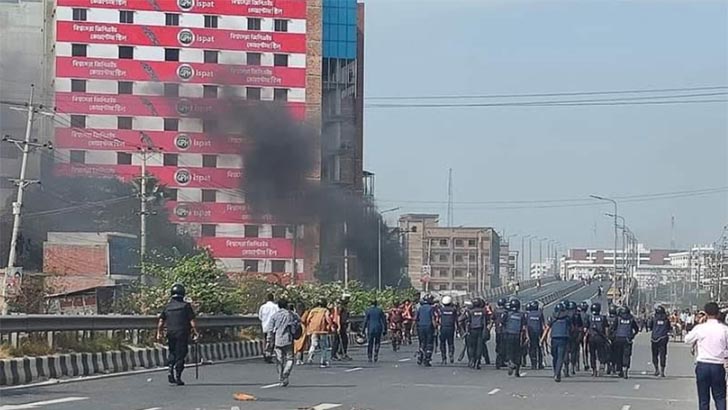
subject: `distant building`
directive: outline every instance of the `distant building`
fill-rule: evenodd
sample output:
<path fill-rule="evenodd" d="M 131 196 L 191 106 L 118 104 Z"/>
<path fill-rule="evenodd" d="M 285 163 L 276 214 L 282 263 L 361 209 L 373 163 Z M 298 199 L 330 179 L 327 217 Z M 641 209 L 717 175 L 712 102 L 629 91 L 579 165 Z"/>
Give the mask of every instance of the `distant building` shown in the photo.
<path fill-rule="evenodd" d="M 570 249 L 567 255 L 561 258 L 560 276 L 564 279 L 569 280 L 582 277 L 591 277 L 595 274 L 600 273 L 614 275 L 614 263 L 615 255 L 613 249 Z M 616 255 L 617 269 L 617 273 L 621 274 L 629 263 L 636 262 L 637 270 L 646 266 L 663 266 L 671 264 L 669 254 L 675 251 L 662 249 L 646 249 L 643 244 L 638 244 L 635 254 L 618 248 Z"/>
<path fill-rule="evenodd" d="M 505 284 L 510 282 L 513 278 L 512 274 L 513 272 L 509 264 L 510 258 L 509 243 L 505 241 L 501 241 L 499 256 L 500 261 L 499 266 L 499 279 L 500 283 Z"/>
<path fill-rule="evenodd" d="M 711 246 L 695 246 L 688 250 L 669 254 L 670 265 L 681 268 L 685 270 L 685 276 L 683 279 L 691 283 L 698 283 L 701 279 L 705 279 L 710 269 L 709 262 L 711 256 L 715 253 L 715 249 Z"/>
<path fill-rule="evenodd" d="M 552 271 L 553 264 L 553 260 L 548 260 L 544 263 L 538 262 L 532 263 L 530 267 L 530 278 L 535 279 L 542 278 L 550 275 Z"/>
<path fill-rule="evenodd" d="M 421 290 L 449 290 L 472 291 L 483 290 L 501 286 L 500 275 L 501 252 L 500 238 L 496 231 L 489 227 L 438 227 L 439 214 L 405 214 L 399 218 L 399 229 L 404 232 L 403 241 L 407 264 L 407 272 L 414 286 Z"/>

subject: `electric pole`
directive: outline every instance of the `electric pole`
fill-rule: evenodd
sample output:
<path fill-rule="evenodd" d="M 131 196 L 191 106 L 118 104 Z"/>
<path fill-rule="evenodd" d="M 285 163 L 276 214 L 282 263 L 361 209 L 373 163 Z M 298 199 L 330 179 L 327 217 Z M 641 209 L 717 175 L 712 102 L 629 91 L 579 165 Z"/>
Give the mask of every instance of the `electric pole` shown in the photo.
<path fill-rule="evenodd" d="M 14 275 L 14 269 L 17 259 L 17 255 L 16 251 L 18 244 L 18 237 L 20 230 L 21 218 L 21 214 L 23 203 L 24 191 L 31 183 L 41 183 L 37 180 L 32 180 L 26 179 L 27 174 L 28 158 L 31 151 L 36 148 L 44 148 L 53 149 L 50 143 L 41 144 L 31 138 L 33 119 L 36 109 L 33 104 L 34 90 L 34 86 L 31 85 L 30 95 L 27 105 L 27 118 L 25 136 L 23 140 L 14 139 L 8 136 L 3 136 L 2 141 L 15 144 L 22 153 L 21 165 L 19 179 L 14 181 L 18 188 L 16 200 L 12 205 L 13 223 L 7 268 L 2 281 L 2 288 L 0 291 L 0 295 L 2 306 L 1 310 L 3 315 L 7 315 L 8 311 L 7 298 L 7 279 L 9 275 Z"/>
<path fill-rule="evenodd" d="M 144 267 L 147 244 L 147 217 L 150 213 L 148 210 L 147 205 L 151 197 L 147 195 L 147 181 L 148 177 L 146 168 L 149 155 L 159 151 L 154 145 L 150 137 L 141 131 L 140 139 L 142 144 L 139 148 L 141 155 L 141 168 L 140 191 L 140 255 L 141 277 L 142 283 L 145 283 L 146 277 L 144 271 Z"/>

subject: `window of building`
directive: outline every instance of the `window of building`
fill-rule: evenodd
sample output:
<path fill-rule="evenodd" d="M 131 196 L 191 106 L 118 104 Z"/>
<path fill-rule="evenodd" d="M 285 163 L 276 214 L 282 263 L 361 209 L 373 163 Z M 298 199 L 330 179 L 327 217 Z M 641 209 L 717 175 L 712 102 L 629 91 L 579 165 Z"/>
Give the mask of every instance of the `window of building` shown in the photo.
<path fill-rule="evenodd" d="M 166 166 L 177 166 L 178 164 L 178 154 L 163 154 L 163 165 Z"/>
<path fill-rule="evenodd" d="M 201 236 L 204 237 L 215 237 L 216 235 L 216 225 L 214 224 L 202 224 L 201 227 Z"/>
<path fill-rule="evenodd" d="M 203 189 L 202 192 L 202 202 L 216 202 L 216 195 L 217 191 L 215 190 L 207 189 Z"/>
<path fill-rule="evenodd" d="M 286 238 L 287 228 L 287 226 L 278 225 L 274 225 L 272 228 L 272 237 L 275 238 Z"/>
<path fill-rule="evenodd" d="M 179 120 L 175 118 L 165 118 L 164 121 L 164 130 L 167 131 L 178 131 L 178 126 Z"/>
<path fill-rule="evenodd" d="M 171 48 L 165 48 L 165 61 L 179 61 L 179 57 L 180 51 L 179 49 Z"/>
<path fill-rule="evenodd" d="M 259 226 L 257 225 L 245 225 L 244 230 L 244 236 L 247 237 L 259 237 Z"/>
<path fill-rule="evenodd" d="M 87 55 L 87 47 L 89 47 L 85 44 L 72 44 L 72 56 L 81 57 L 86 57 Z"/>
<path fill-rule="evenodd" d="M 133 59 L 134 57 L 134 48 L 130 46 L 119 46 L 118 50 L 119 54 L 119 59 Z"/>
<path fill-rule="evenodd" d="M 179 14 L 171 13 L 166 13 L 165 16 L 165 25 L 168 26 L 179 26 L 180 22 L 180 16 Z"/>
<path fill-rule="evenodd" d="M 179 84 L 171 83 L 165 83 L 164 86 L 164 96 L 171 97 L 179 97 Z"/>
<path fill-rule="evenodd" d="M 259 18 L 248 18 L 247 21 L 247 29 L 250 30 L 261 30 L 261 19 Z"/>
<path fill-rule="evenodd" d="M 446 239 L 442 239 L 439 241 L 439 245 L 442 246 L 448 246 L 448 240 Z"/>
<path fill-rule="evenodd" d="M 259 66 L 261 65 L 262 57 L 261 53 L 257 53 L 249 52 L 246 55 L 246 64 L 248 65 L 255 66 Z"/>
<path fill-rule="evenodd" d="M 464 244 L 463 240 L 459 239 L 456 239 L 455 242 L 455 246 L 458 247 L 463 247 L 464 245 Z"/>
<path fill-rule="evenodd" d="M 217 166 L 217 155 L 203 155 L 202 160 L 202 166 L 208 168 L 216 168 Z"/>
<path fill-rule="evenodd" d="M 71 150 L 70 153 L 70 163 L 79 164 L 85 164 L 85 161 L 86 151 L 80 150 Z"/>
<path fill-rule="evenodd" d="M 275 19 L 274 22 L 274 31 L 279 32 L 287 32 L 288 30 L 288 20 L 279 19 Z"/>
<path fill-rule="evenodd" d="M 286 67 L 288 66 L 288 62 L 289 56 L 286 54 L 274 54 L 274 66 L 281 66 Z"/>
<path fill-rule="evenodd" d="M 464 271 L 461 269 L 455 269 L 453 273 L 453 277 L 459 278 L 460 277 L 464 277 Z"/>
<path fill-rule="evenodd" d="M 447 254 L 440 254 L 438 260 L 441 262 L 447 262 L 449 259 Z"/>
<path fill-rule="evenodd" d="M 118 117 L 117 120 L 117 128 L 120 129 L 124 129 L 128 130 L 132 129 L 132 117 Z"/>
<path fill-rule="evenodd" d="M 79 8 L 73 8 L 72 11 L 72 17 L 73 21 L 86 21 L 87 19 L 87 9 Z"/>
<path fill-rule="evenodd" d="M 414 233 L 418 232 L 417 231 L 417 226 L 412 226 L 411 228 L 411 232 Z"/>
<path fill-rule="evenodd" d="M 120 12 L 119 10 L 119 21 L 120 23 L 133 24 L 134 22 L 134 12 L 132 11 L 121 10 Z"/>
<path fill-rule="evenodd" d="M 203 97 L 206 98 L 217 98 L 218 94 L 218 87 L 213 85 L 203 85 Z"/>
<path fill-rule="evenodd" d="M 272 269 L 271 267 L 271 272 L 274 273 L 284 273 L 285 271 L 286 265 L 286 261 L 284 260 L 272 260 L 271 263 Z"/>
<path fill-rule="evenodd" d="M 204 53 L 204 62 L 207 63 L 218 63 L 218 59 L 219 53 L 218 51 L 209 50 L 205 50 Z"/>
<path fill-rule="evenodd" d="M 118 84 L 118 94 L 132 94 L 133 92 L 133 84 L 132 82 L 124 81 L 119 81 Z"/>
<path fill-rule="evenodd" d="M 216 120 L 203 120 L 203 132 L 213 132 L 217 131 L 218 127 L 217 124 L 218 124 Z"/>
<path fill-rule="evenodd" d="M 218 16 L 206 15 L 204 17 L 204 27 L 207 28 L 217 28 L 218 26 Z"/>
<path fill-rule="evenodd" d="M 463 255 L 461 254 L 457 254 L 454 256 L 455 262 L 463 262 L 464 260 Z"/>
<path fill-rule="evenodd" d="M 84 115 L 71 115 L 70 117 L 71 127 L 74 128 L 85 128 L 86 126 L 86 116 Z"/>
<path fill-rule="evenodd" d="M 86 92 L 86 80 L 75 79 L 71 79 L 71 91 L 76 92 Z"/>
<path fill-rule="evenodd" d="M 247 87 L 246 90 L 246 99 L 251 100 L 260 100 L 261 98 L 261 88 L 255 87 Z"/>
<path fill-rule="evenodd" d="M 258 272 L 259 270 L 258 265 L 259 267 L 259 261 L 257 260 L 244 260 L 244 271 L 247 272 Z"/>
<path fill-rule="evenodd" d="M 441 269 L 437 271 L 439 272 L 438 273 L 439 277 L 448 277 L 449 275 L 449 271 L 446 269 Z"/>
<path fill-rule="evenodd" d="M 449 285 L 447 284 L 439 284 L 439 290 L 449 290 Z"/>
<path fill-rule="evenodd" d="M 476 245 L 476 240 L 474 239 L 469 239 L 468 242 L 468 246 L 471 247 L 475 247 Z"/>
<path fill-rule="evenodd" d="M 477 258 L 475 254 L 469 254 L 469 256 L 468 257 L 470 262 L 476 262 Z"/>
<path fill-rule="evenodd" d="M 120 165 L 131 165 L 132 163 L 132 157 L 131 153 L 123 152 L 117 152 L 117 164 Z"/>
<path fill-rule="evenodd" d="M 275 88 L 274 91 L 274 100 L 277 101 L 288 101 L 288 89 Z"/>
<path fill-rule="evenodd" d="M 166 188 L 164 191 L 164 197 L 166 200 L 173 201 L 177 201 L 178 199 L 178 189 L 174 188 Z"/>

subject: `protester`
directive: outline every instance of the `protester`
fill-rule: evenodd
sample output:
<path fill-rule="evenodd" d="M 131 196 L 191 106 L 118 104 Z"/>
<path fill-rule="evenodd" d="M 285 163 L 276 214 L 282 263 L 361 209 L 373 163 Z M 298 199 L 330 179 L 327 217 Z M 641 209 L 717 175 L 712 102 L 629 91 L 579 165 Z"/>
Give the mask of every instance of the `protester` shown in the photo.
<path fill-rule="evenodd" d="M 277 305 L 280 309 L 270 318 L 268 337 L 268 343 L 274 347 L 278 373 L 280 382 L 283 387 L 288 386 L 294 360 L 294 341 L 296 337 L 303 333 L 300 324 L 300 319 L 294 311 L 289 310 L 287 300 L 280 298 Z"/>
<path fill-rule="evenodd" d="M 367 353 L 369 363 L 373 361 L 377 363 L 381 344 L 382 334 L 386 335 L 386 318 L 384 313 L 381 308 L 379 308 L 378 303 L 375 299 L 370 302 L 370 306 L 365 313 L 364 328 L 366 332 L 368 344 L 367 347 Z"/>
<path fill-rule="evenodd" d="M 294 343 L 294 351 L 296 359 L 296 365 L 303 365 L 304 353 L 307 351 L 310 340 L 309 336 L 307 334 L 305 325 L 301 322 L 302 332 L 299 338 L 296 339 Z M 305 305 L 302 303 L 298 303 L 296 306 L 296 314 L 301 318 L 306 317 L 307 311 Z"/>
<path fill-rule="evenodd" d="M 699 405 L 699 410 L 709 410 L 711 394 L 717 410 L 726 410 L 726 371 L 724 366 L 728 357 L 728 328 L 717 320 L 720 312 L 716 302 L 708 302 L 704 308 L 705 316 L 699 319 L 698 324 L 685 337 L 685 342 L 697 348 L 696 366 L 695 370 Z"/>
<path fill-rule="evenodd" d="M 317 349 L 321 351 L 320 368 L 327 368 L 330 364 L 331 345 L 330 338 L 331 333 L 336 330 L 330 311 L 327 307 L 326 299 L 320 299 L 316 307 L 310 310 L 303 319 L 303 322 L 307 332 L 310 336 L 311 343 L 307 360 L 308 365 L 313 363 L 314 355 Z"/>
<path fill-rule="evenodd" d="M 268 363 L 273 363 L 273 352 L 274 348 L 272 344 L 268 343 L 268 340 L 272 340 L 269 334 L 271 331 L 270 320 L 275 313 L 279 310 L 279 306 L 274 301 L 274 296 L 272 293 L 268 293 L 266 297 L 266 302 L 259 307 L 258 316 L 262 325 L 262 329 L 266 343 L 263 355 L 264 360 Z"/>
<path fill-rule="evenodd" d="M 348 353 L 348 345 L 349 341 L 348 337 L 349 331 L 349 318 L 350 314 L 348 306 L 351 297 L 348 294 L 344 294 L 339 302 L 333 309 L 333 317 L 337 330 L 333 337 L 332 360 L 352 360 Z"/>

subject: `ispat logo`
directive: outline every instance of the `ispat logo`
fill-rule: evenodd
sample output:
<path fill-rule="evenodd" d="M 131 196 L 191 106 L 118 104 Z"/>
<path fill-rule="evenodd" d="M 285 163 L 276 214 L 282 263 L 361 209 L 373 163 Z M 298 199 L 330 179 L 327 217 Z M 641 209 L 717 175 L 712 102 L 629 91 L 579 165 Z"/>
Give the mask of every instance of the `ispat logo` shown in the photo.
<path fill-rule="evenodd" d="M 179 100 L 176 104 L 176 110 L 178 114 L 184 116 L 189 114 L 192 112 L 193 106 L 191 101 L 187 99 L 184 98 Z"/>
<path fill-rule="evenodd" d="M 177 4 L 180 9 L 184 11 L 189 11 L 193 8 L 195 4 L 195 0 L 177 0 Z"/>
<path fill-rule="evenodd" d="M 188 64 L 181 64 L 177 69 L 177 77 L 184 81 L 188 81 L 192 78 L 194 77 L 195 73 L 194 69 Z"/>
<path fill-rule="evenodd" d="M 180 169 L 176 171 L 174 175 L 174 179 L 178 184 L 183 185 L 187 185 L 191 180 L 192 176 L 190 172 L 186 169 Z"/>
<path fill-rule="evenodd" d="M 180 134 L 178 135 L 177 135 L 174 141 L 176 147 L 180 150 L 184 151 L 188 149 L 191 145 L 191 139 L 188 135 L 184 134 Z"/>
<path fill-rule="evenodd" d="M 177 38 L 179 43 L 184 46 L 188 46 L 195 42 L 195 36 L 193 32 L 189 29 L 183 29 L 178 32 Z"/>
<path fill-rule="evenodd" d="M 187 204 L 178 204 L 174 209 L 174 213 L 177 217 L 181 219 L 185 219 L 191 214 L 191 210 Z"/>

